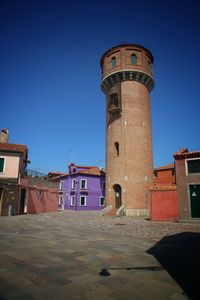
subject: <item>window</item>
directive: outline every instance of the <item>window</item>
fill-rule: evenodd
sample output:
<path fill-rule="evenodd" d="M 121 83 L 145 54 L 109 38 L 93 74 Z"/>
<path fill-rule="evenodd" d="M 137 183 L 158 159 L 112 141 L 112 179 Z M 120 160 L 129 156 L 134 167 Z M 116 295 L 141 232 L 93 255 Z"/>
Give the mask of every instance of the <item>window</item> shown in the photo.
<path fill-rule="evenodd" d="M 99 199 L 99 204 L 100 206 L 104 206 L 105 204 L 105 199 L 102 195 Z"/>
<path fill-rule="evenodd" d="M 4 172 L 5 162 L 5 158 L 1 157 L 0 158 L 0 173 L 3 173 Z"/>
<path fill-rule="evenodd" d="M 71 196 L 71 201 L 70 205 L 73 206 L 75 206 L 75 196 Z"/>
<path fill-rule="evenodd" d="M 86 196 L 80 196 L 80 206 L 86 206 Z"/>
<path fill-rule="evenodd" d="M 110 107 L 118 107 L 118 94 L 116 93 L 114 93 L 110 95 Z"/>
<path fill-rule="evenodd" d="M 137 56 L 134 54 L 132 54 L 131 57 L 131 64 L 136 65 L 137 63 Z"/>
<path fill-rule="evenodd" d="M 112 67 L 115 67 L 116 65 L 116 57 L 112 57 L 111 61 Z"/>
<path fill-rule="evenodd" d="M 75 189 L 76 180 L 74 179 L 72 179 L 72 189 Z"/>
<path fill-rule="evenodd" d="M 85 179 L 81 179 L 80 185 L 80 189 L 87 189 L 87 180 Z"/>
<path fill-rule="evenodd" d="M 63 182 L 61 181 L 60 180 L 59 189 L 60 190 L 62 190 L 63 186 Z"/>
<path fill-rule="evenodd" d="M 116 151 L 117 156 L 119 156 L 119 144 L 120 143 L 116 142 L 114 144 Z"/>
<path fill-rule="evenodd" d="M 61 194 L 59 197 L 59 200 L 58 205 L 61 206 L 62 204 L 63 198 Z"/>
<path fill-rule="evenodd" d="M 185 162 L 187 162 L 187 170 L 188 174 L 199 173 L 200 173 L 200 158 L 196 159 L 189 159 Z"/>

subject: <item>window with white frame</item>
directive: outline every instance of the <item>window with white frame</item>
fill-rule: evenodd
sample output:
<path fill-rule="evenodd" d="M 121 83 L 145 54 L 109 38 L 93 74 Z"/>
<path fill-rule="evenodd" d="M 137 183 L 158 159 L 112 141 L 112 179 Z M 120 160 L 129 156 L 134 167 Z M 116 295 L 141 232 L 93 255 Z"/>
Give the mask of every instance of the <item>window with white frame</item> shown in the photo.
<path fill-rule="evenodd" d="M 193 174 L 200 173 L 200 158 L 197 158 L 193 159 L 187 159 L 186 162 L 186 170 L 187 174 Z"/>
<path fill-rule="evenodd" d="M 86 196 L 80 196 L 80 206 L 86 206 Z"/>
<path fill-rule="evenodd" d="M 75 206 L 75 196 L 71 196 L 71 199 L 70 206 Z"/>
<path fill-rule="evenodd" d="M 99 199 L 99 204 L 100 206 L 104 206 L 105 204 L 105 197 L 101 196 Z"/>
<path fill-rule="evenodd" d="M 61 194 L 59 197 L 59 204 L 58 202 L 59 206 L 62 205 L 62 200 L 63 198 Z"/>
<path fill-rule="evenodd" d="M 63 181 L 60 181 L 59 188 L 59 190 L 62 190 L 63 186 Z"/>
<path fill-rule="evenodd" d="M 81 179 L 80 184 L 80 189 L 84 189 L 83 190 L 87 189 L 87 180 L 85 179 Z"/>
<path fill-rule="evenodd" d="M 4 173 L 5 165 L 5 157 L 0 157 L 0 173 Z"/>
<path fill-rule="evenodd" d="M 72 179 L 72 189 L 75 189 L 76 179 Z"/>

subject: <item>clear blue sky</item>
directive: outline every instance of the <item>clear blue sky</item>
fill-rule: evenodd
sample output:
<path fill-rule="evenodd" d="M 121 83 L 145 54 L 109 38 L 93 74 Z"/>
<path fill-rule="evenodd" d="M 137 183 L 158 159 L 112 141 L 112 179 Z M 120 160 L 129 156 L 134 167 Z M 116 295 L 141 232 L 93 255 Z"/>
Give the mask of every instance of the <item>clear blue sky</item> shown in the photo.
<path fill-rule="evenodd" d="M 104 52 L 115 45 L 125 42 L 140 44 L 146 47 L 153 53 L 155 61 L 154 65 L 155 87 L 151 94 L 151 103 L 154 157 L 154 166 L 167 164 L 173 161 L 172 154 L 182 147 L 188 147 L 190 151 L 200 149 L 199 131 L 200 127 L 200 86 L 199 82 L 200 66 L 200 6 L 199 1 L 191 0 L 111 1 L 105 1 L 23 0 L 0 0 L 0 91 L 1 109 L 0 128 L 10 128 L 10 142 L 25 144 L 29 147 L 30 168 L 43 172 L 56 171 L 66 171 L 67 164 L 72 161 L 78 164 L 105 166 L 105 96 L 100 89 L 101 73 L 99 61 Z"/>

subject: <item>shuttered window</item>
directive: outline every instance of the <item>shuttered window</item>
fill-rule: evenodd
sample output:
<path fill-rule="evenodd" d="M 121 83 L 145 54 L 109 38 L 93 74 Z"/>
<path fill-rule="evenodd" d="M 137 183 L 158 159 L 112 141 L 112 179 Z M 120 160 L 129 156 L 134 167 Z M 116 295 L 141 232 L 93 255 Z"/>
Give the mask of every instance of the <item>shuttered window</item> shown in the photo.
<path fill-rule="evenodd" d="M 0 172 L 3 172 L 4 170 L 4 168 L 5 158 L 0 157 Z"/>

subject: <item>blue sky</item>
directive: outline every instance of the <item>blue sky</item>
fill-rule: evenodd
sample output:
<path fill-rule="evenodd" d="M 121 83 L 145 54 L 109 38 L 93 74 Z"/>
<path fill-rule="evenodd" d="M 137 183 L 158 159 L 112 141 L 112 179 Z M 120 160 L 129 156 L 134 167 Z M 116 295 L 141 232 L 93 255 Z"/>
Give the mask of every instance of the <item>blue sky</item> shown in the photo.
<path fill-rule="evenodd" d="M 154 56 L 154 67 L 155 87 L 151 94 L 151 104 L 153 139 L 154 165 L 159 166 L 173 162 L 173 153 L 184 147 L 188 147 L 190 151 L 200 149 L 199 129 L 200 101 L 199 97 L 200 43 L 200 7 L 197 1 L 173 0 L 163 1 L 159 0 L 143 1 L 86 1 L 42 0 L 0 0 L 0 89 L 1 111 L 0 128 L 10 128 L 10 142 L 25 144 L 29 147 L 30 168 L 41 172 L 60 171 L 66 171 L 69 162 L 86 165 L 105 166 L 105 96 L 100 89 L 101 73 L 99 62 L 103 53 L 110 48 L 123 42 L 141 44 L 150 50 Z"/>

